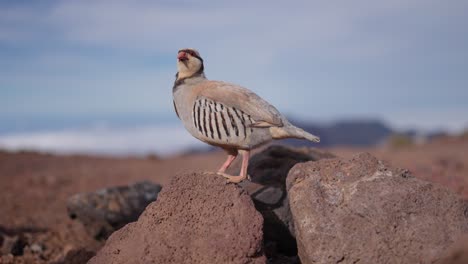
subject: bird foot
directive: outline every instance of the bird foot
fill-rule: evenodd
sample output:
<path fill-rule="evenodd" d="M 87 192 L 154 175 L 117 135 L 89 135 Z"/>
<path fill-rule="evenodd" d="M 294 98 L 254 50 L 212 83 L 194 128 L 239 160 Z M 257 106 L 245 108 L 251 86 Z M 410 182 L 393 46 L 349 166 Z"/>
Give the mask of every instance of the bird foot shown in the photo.
<path fill-rule="evenodd" d="M 239 183 L 245 179 L 251 180 L 250 175 L 242 176 L 244 175 L 234 176 L 221 172 L 218 172 L 217 174 L 226 178 L 228 183 Z"/>

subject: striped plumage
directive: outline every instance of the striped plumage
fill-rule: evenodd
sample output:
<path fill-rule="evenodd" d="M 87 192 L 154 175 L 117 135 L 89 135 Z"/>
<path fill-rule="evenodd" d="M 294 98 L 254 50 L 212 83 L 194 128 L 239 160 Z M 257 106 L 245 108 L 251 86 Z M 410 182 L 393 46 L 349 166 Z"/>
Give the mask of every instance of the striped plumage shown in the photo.
<path fill-rule="evenodd" d="M 246 178 L 249 154 L 250 150 L 273 139 L 290 138 L 300 138 L 318 142 L 319 138 L 304 131 L 294 126 L 271 105 L 254 93 L 243 87 L 223 82 L 207 80 L 204 74 L 204 68 L 203 61 L 198 52 L 192 49 L 184 49 L 178 52 L 178 71 L 173 89 L 174 104 L 175 110 L 187 130 L 195 137 L 209 144 L 221 147 L 227 151 L 229 155 L 227 160 L 219 170 L 218 173 L 226 177 L 231 182 L 239 182 Z M 240 176 L 232 176 L 224 173 L 240 151 L 244 157 Z"/>
<path fill-rule="evenodd" d="M 217 144 L 230 144 L 241 141 L 246 141 L 252 133 L 253 129 L 251 126 L 254 122 L 251 116 L 240 110 L 234 107 L 230 107 L 207 98 L 201 97 L 194 101 L 192 112 L 192 122 L 196 129 L 207 139 L 205 140 Z"/>

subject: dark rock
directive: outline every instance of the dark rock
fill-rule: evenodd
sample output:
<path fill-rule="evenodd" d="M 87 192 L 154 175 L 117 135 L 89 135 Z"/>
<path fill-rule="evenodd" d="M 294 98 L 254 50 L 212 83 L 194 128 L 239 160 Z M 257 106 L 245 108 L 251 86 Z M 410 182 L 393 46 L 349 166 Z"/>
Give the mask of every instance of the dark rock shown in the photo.
<path fill-rule="evenodd" d="M 312 148 L 295 148 L 279 145 L 272 145 L 261 152 L 251 157 L 249 161 L 249 167 L 248 172 L 254 182 L 270 186 L 279 186 L 284 187 L 289 170 L 296 164 L 300 162 L 313 161 L 319 160 L 325 158 L 332 158 L 336 156 L 327 152 L 325 152 Z"/>
<path fill-rule="evenodd" d="M 278 256 L 273 256 L 273 257 L 268 259 L 267 263 L 270 264 L 301 264 L 300 260 L 298 256 L 292 256 L 276 255 Z"/>
<path fill-rule="evenodd" d="M 264 248 L 265 253 L 267 257 L 267 263 L 270 264 L 299 264 L 301 263 L 299 257 L 297 256 L 297 247 L 296 250 L 296 254 L 290 256 L 284 255 L 284 253 L 277 249 L 278 244 L 274 241 L 265 241 Z M 293 246 L 296 246 L 295 242 Z"/>
<path fill-rule="evenodd" d="M 193 173 L 174 176 L 169 186 L 164 187 L 157 200 L 149 205 L 137 221 L 129 224 L 112 234 L 105 245 L 89 263 L 193 263 L 266 263 L 266 259 L 262 251 L 262 234 L 263 221 L 261 214 L 257 212 L 249 195 L 236 184 L 227 184 L 224 178 L 212 173 Z"/>
<path fill-rule="evenodd" d="M 19 256 L 23 255 L 24 249 L 27 244 L 27 242 L 26 238 L 22 235 L 16 235 L 10 236 L 4 235 L 0 235 L 2 237 L 1 241 L 2 241 L 0 249 L 0 255 L 6 255 L 11 254 L 14 256 Z"/>
<path fill-rule="evenodd" d="M 334 155 L 311 148 L 294 148 L 278 145 L 274 145 L 253 156 L 250 160 L 249 170 L 252 180 L 256 185 L 246 181 L 241 184 L 250 192 L 256 207 L 262 214 L 264 218 L 264 239 L 266 247 L 266 254 L 269 258 L 281 254 L 287 256 L 293 256 L 297 255 L 297 249 L 296 240 L 294 237 L 294 227 L 287 197 L 286 188 L 286 178 L 290 169 L 297 163 L 309 161 L 315 161 L 324 158 L 332 158 Z"/>
<path fill-rule="evenodd" d="M 113 232 L 128 223 L 136 220 L 150 202 L 155 201 L 162 186 L 146 181 L 129 186 L 123 186 L 104 189 L 91 193 L 81 193 L 70 197 L 67 203 L 68 213 L 71 219 L 76 219 L 83 224 L 90 235 L 99 240 L 105 239 Z"/>
<path fill-rule="evenodd" d="M 331 159 L 297 164 L 290 172 L 287 179 L 288 195 L 295 227 L 299 257 L 303 263 L 399 263 L 429 263 L 439 258 L 446 249 L 464 233 L 468 232 L 468 219 L 464 212 L 468 209 L 468 204 L 455 194 L 440 186 L 414 178 L 404 170 L 392 169 L 369 154 L 360 154 L 351 160 Z"/>
<path fill-rule="evenodd" d="M 20 256 L 24 254 L 24 249 L 28 243 L 26 236 L 24 234 L 27 229 L 21 230 L 23 229 L 15 229 L 7 228 L 3 226 L 0 226 L 0 255 L 6 255 L 10 254 L 14 256 Z"/>
<path fill-rule="evenodd" d="M 254 200 L 264 204 L 273 206 L 282 200 L 284 193 L 285 192 L 281 189 L 283 188 L 273 187 L 268 187 L 268 186 L 263 189 L 254 195 Z"/>
<path fill-rule="evenodd" d="M 69 251 L 62 260 L 51 263 L 53 264 L 80 264 L 85 263 L 92 258 L 95 254 L 96 253 L 82 248 L 80 249 L 74 249 Z"/>
<path fill-rule="evenodd" d="M 264 240 L 266 245 L 273 244 L 275 251 L 266 251 L 267 257 L 276 254 L 281 254 L 289 256 L 297 255 L 297 249 L 296 240 L 294 237 L 294 229 L 293 222 L 289 207 L 289 204 L 285 190 L 279 187 L 270 187 L 266 186 L 252 194 L 256 208 L 264 216 Z"/>
<path fill-rule="evenodd" d="M 0 225 L 0 263 L 7 260 L 1 256 L 23 257 L 28 254 L 35 254 L 40 255 L 44 252 L 44 247 L 41 243 L 34 242 L 33 237 L 44 233 L 48 231 L 46 229 L 32 226 L 16 227 L 8 227 Z"/>

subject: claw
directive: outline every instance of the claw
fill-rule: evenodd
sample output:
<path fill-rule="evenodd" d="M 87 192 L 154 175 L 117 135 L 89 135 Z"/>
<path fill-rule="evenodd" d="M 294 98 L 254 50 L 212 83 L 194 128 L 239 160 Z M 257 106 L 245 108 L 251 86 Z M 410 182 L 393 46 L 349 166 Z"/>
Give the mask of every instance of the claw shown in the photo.
<path fill-rule="evenodd" d="M 234 176 L 224 173 L 227 167 L 229 167 L 229 164 L 233 161 L 235 157 L 234 155 L 230 155 L 228 159 L 218 172 L 217 174 L 222 176 L 226 178 L 228 183 L 239 183 L 245 179 L 248 178 L 250 181 L 250 177 L 247 173 L 250 152 L 247 150 L 239 150 L 240 153 L 242 153 L 242 164 L 240 174 L 239 176 Z"/>
<path fill-rule="evenodd" d="M 225 173 L 219 172 L 217 174 L 226 178 L 227 178 L 227 182 L 230 183 L 239 183 L 245 179 L 247 177 L 240 176 L 242 175 L 238 176 L 233 176 Z"/>

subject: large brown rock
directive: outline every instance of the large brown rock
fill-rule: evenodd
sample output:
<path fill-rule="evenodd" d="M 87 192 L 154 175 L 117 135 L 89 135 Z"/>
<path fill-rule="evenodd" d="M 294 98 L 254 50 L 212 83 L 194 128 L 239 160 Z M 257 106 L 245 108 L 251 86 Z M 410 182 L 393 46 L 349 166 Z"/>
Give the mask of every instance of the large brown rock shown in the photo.
<path fill-rule="evenodd" d="M 349 160 L 329 159 L 299 164 L 292 168 L 287 179 L 288 194 L 291 210 L 293 216 L 299 256 L 303 263 L 428 263 L 440 259 L 445 250 L 464 233 L 468 232 L 468 205 L 454 193 L 437 185 L 414 178 L 407 171 L 390 168 L 369 154 L 360 154 Z"/>
<path fill-rule="evenodd" d="M 192 173 L 175 176 L 169 185 L 164 187 L 158 197 L 157 201 L 150 204 L 136 222 L 129 224 L 112 234 L 106 244 L 89 263 L 258 263 L 265 263 L 266 259 L 262 250 L 262 235 L 263 220 L 261 214 L 257 212 L 249 195 L 241 188 L 234 184 L 227 184 L 225 179 L 217 175 L 209 173 Z"/>

